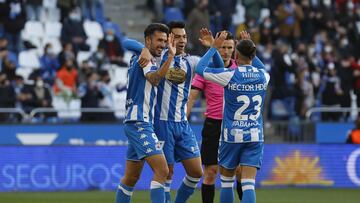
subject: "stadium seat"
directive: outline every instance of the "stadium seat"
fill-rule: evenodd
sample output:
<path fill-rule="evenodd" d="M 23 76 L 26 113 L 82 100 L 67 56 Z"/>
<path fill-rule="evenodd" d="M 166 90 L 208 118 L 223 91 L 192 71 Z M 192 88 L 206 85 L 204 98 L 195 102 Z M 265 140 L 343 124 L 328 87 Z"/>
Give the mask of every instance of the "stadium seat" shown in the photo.
<path fill-rule="evenodd" d="M 27 21 L 25 24 L 24 31 L 25 39 L 28 39 L 33 37 L 42 38 L 44 35 L 44 29 L 43 24 L 39 21 Z"/>
<path fill-rule="evenodd" d="M 80 112 L 81 104 L 81 100 L 77 99 L 74 99 L 69 102 L 71 103 L 66 103 L 62 97 L 55 96 L 53 97 L 53 101 L 52 103 L 55 110 L 57 110 L 58 114 L 58 117 L 64 119 L 79 119 L 81 115 L 81 110 Z"/>
<path fill-rule="evenodd" d="M 88 38 L 94 38 L 99 40 L 103 38 L 104 37 L 104 33 L 103 33 L 101 25 L 98 22 L 94 21 L 85 21 L 83 25 L 85 32 Z"/>
<path fill-rule="evenodd" d="M 43 3 L 42 4 L 44 8 L 56 8 L 57 2 L 57 0 L 43 0 Z"/>
<path fill-rule="evenodd" d="M 125 51 L 123 59 L 125 63 L 130 64 L 130 61 L 133 54 L 131 54 L 133 53 L 129 51 Z"/>
<path fill-rule="evenodd" d="M 29 76 L 32 72 L 33 70 L 32 68 L 20 67 L 21 68 L 17 68 L 16 71 L 16 75 L 22 76 L 24 79 L 24 81 L 27 81 Z"/>
<path fill-rule="evenodd" d="M 85 60 L 89 59 L 89 58 L 92 54 L 91 52 L 85 51 L 79 51 L 77 55 L 77 64 L 79 64 L 79 65 Z"/>
<path fill-rule="evenodd" d="M 115 115 L 116 117 L 120 119 L 125 118 L 125 114 L 126 110 L 125 109 L 126 97 L 126 91 L 119 92 L 114 91 L 113 93 L 114 105 L 115 110 L 116 108 Z"/>
<path fill-rule="evenodd" d="M 164 15 L 164 19 L 165 23 L 168 23 L 172 21 L 184 21 L 184 17 L 181 10 L 179 8 L 175 7 L 169 7 L 165 9 Z"/>
<path fill-rule="evenodd" d="M 32 68 L 35 69 L 40 68 L 40 65 L 39 56 L 36 49 L 30 49 L 32 50 L 22 51 L 19 54 L 19 63 L 20 67 L 28 68 Z"/>
<path fill-rule="evenodd" d="M 60 21 L 60 10 L 57 8 L 42 8 L 40 14 L 40 21 L 43 22 L 56 22 Z"/>
<path fill-rule="evenodd" d="M 61 33 L 62 25 L 60 22 L 45 22 L 44 27 L 45 25 L 45 37 L 52 37 L 59 38 L 61 37 Z"/>
<path fill-rule="evenodd" d="M 111 80 L 111 85 L 114 86 L 120 85 L 121 86 L 126 86 L 127 82 L 127 68 L 123 68 L 116 66 L 112 66 L 109 71 L 110 76 Z M 118 92 L 115 87 L 114 90 L 112 94 L 113 96 L 114 106 L 115 110 L 116 108 L 115 115 L 117 118 L 121 119 L 125 117 L 125 107 L 124 103 L 126 103 L 126 91 L 124 91 Z"/>
<path fill-rule="evenodd" d="M 90 50 L 91 52 L 95 52 L 97 49 L 99 43 L 99 39 L 95 38 L 89 38 L 91 37 L 87 38 L 86 43 L 87 44 L 90 46 Z"/>

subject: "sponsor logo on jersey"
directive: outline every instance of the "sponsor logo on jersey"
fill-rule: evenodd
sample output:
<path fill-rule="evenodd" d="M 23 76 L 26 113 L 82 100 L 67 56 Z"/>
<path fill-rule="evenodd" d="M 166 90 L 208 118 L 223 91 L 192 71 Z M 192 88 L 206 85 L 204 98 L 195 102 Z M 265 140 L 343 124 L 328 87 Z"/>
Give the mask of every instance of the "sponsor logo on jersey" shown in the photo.
<path fill-rule="evenodd" d="M 169 68 L 165 77 L 166 77 L 167 80 L 175 84 L 179 84 L 184 82 L 186 79 L 186 72 L 180 68 L 176 67 L 171 67 L 173 68 Z"/>

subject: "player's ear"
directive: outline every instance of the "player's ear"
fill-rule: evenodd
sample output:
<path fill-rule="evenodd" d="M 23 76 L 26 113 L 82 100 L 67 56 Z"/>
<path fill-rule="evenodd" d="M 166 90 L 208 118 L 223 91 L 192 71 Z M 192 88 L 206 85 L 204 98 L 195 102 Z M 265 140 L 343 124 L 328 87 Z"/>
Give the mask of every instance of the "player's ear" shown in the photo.
<path fill-rule="evenodd" d="M 151 43 L 151 36 L 147 36 L 146 38 L 145 36 L 145 43 L 146 45 L 150 45 Z"/>

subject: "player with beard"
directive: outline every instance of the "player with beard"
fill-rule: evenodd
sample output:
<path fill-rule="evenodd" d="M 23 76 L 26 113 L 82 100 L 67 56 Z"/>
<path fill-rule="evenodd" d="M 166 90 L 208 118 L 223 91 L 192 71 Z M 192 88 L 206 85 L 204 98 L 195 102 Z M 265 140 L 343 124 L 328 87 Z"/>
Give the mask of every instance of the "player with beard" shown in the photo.
<path fill-rule="evenodd" d="M 154 23 L 147 26 L 144 32 L 146 49 L 152 56 L 151 62 L 144 67 L 140 66 L 138 61 L 139 55 L 135 53 L 131 60 L 128 72 L 128 82 L 126 106 L 126 114 L 124 128 L 125 133 L 129 141 L 126 164 L 125 169 L 125 173 L 118 187 L 116 198 L 116 203 L 130 203 L 134 187 L 140 175 L 144 165 L 144 160 L 148 163 L 153 171 L 154 175 L 150 185 L 150 194 L 152 203 L 165 203 L 164 185 L 169 171 L 166 162 L 161 143 L 154 132 L 153 126 L 154 108 L 156 102 L 157 88 L 161 80 L 167 72 L 176 52 L 175 45 L 172 34 L 168 37 L 168 28 L 165 24 Z M 169 41 L 168 50 L 168 57 L 162 64 L 160 68 L 153 57 L 159 57 L 166 45 Z"/>

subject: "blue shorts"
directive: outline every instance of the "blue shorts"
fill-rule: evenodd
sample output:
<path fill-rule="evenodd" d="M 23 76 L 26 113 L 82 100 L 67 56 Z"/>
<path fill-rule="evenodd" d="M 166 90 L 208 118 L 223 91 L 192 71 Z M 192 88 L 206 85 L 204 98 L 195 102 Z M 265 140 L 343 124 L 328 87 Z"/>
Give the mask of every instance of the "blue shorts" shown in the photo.
<path fill-rule="evenodd" d="M 164 143 L 158 140 L 157 136 L 154 132 L 152 124 L 145 122 L 128 122 L 124 124 L 124 130 L 129 142 L 127 153 L 127 160 L 140 161 L 146 157 L 158 154 L 163 154 L 162 148 Z"/>
<path fill-rule="evenodd" d="M 154 123 L 154 128 L 159 140 L 164 141 L 164 145 L 163 150 L 168 164 L 175 164 L 173 163 L 178 162 L 196 157 L 200 157 L 200 152 L 199 147 L 197 143 L 196 138 L 188 122 L 186 121 L 178 122 L 155 120 Z"/>
<path fill-rule="evenodd" d="M 263 146 L 264 148 L 263 142 L 257 142 L 235 143 L 230 143 L 222 141 L 220 141 L 219 152 L 219 165 L 225 168 L 230 169 L 235 169 L 238 165 L 252 166 L 257 168 L 260 169 L 262 163 L 263 155 Z"/>

